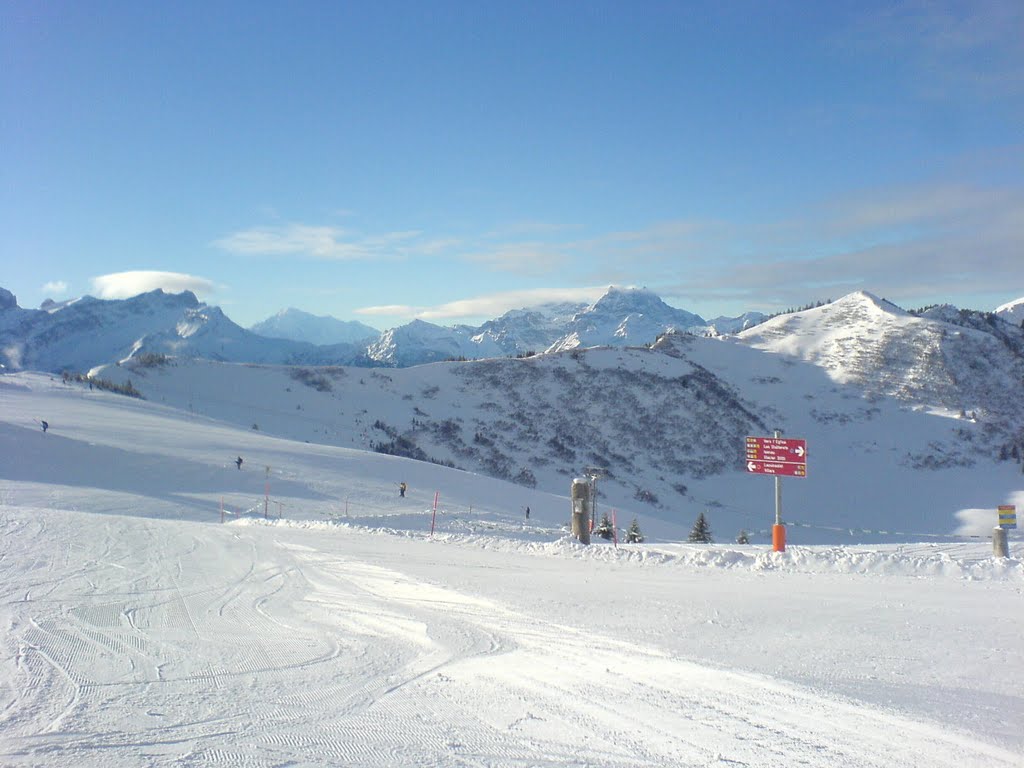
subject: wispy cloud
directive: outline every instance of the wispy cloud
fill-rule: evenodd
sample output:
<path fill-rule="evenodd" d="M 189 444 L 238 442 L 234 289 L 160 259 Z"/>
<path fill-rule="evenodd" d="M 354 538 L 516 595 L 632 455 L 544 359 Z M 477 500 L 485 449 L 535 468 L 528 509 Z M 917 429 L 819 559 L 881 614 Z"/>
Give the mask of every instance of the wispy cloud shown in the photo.
<path fill-rule="evenodd" d="M 42 287 L 42 291 L 49 296 L 63 296 L 68 292 L 69 286 L 67 282 L 59 280 L 45 283 Z"/>
<path fill-rule="evenodd" d="M 91 279 L 93 292 L 98 298 L 109 299 L 117 299 L 128 298 L 145 292 L 161 289 L 170 293 L 178 293 L 188 290 L 201 295 L 211 293 L 214 287 L 212 282 L 204 278 L 181 273 L 157 271 L 127 271 L 99 276 Z"/>
<path fill-rule="evenodd" d="M 547 243 L 535 241 L 480 245 L 463 254 L 461 258 L 466 261 L 485 266 L 491 269 L 526 276 L 543 276 L 562 269 L 570 262 L 574 248 L 572 244 Z"/>
<path fill-rule="evenodd" d="M 298 255 L 324 259 L 334 259 L 343 260 L 367 258 L 371 253 L 366 247 L 347 240 L 345 231 L 336 227 L 293 224 L 283 227 L 266 227 L 243 230 L 214 241 L 214 245 L 229 252 L 243 255 L 262 256 Z"/>
<path fill-rule="evenodd" d="M 256 227 L 236 232 L 214 241 L 213 245 L 228 252 L 250 256 L 292 256 L 328 260 L 373 260 L 416 253 L 422 247 L 428 249 L 436 248 L 436 241 L 422 241 L 420 230 L 395 231 L 372 235 L 360 235 L 338 227 L 294 223 L 277 227 Z"/>
<path fill-rule="evenodd" d="M 222 246 L 240 253 L 302 254 L 308 257 L 378 259 L 430 257 L 429 269 L 503 273 L 532 284 L 571 286 L 566 289 L 491 293 L 436 305 L 375 305 L 356 310 L 363 316 L 435 320 L 492 317 L 513 309 L 553 300 L 593 301 L 609 284 L 641 283 L 684 306 L 742 305 L 750 309 L 782 308 L 865 288 L 897 301 L 924 302 L 943 296 L 994 295 L 1005 301 L 1007 290 L 1024 294 L 1024 190 L 1019 185 L 973 184 L 971 168 L 963 168 L 956 179 L 861 191 L 765 223 L 679 217 L 630 229 L 585 232 L 579 227 L 536 226 L 534 237 L 500 236 L 509 229 L 495 226 L 478 233 L 423 232 L 417 228 L 359 237 L 340 228 L 303 225 L 245 230 L 221 241 Z M 1006 167 L 1020 162 L 1020 147 L 1006 150 Z"/>
<path fill-rule="evenodd" d="M 748 257 L 719 267 L 710 262 L 690 269 L 686 280 L 670 287 L 667 292 L 697 300 L 713 298 L 781 305 L 801 304 L 814 299 L 834 298 L 862 287 L 897 301 L 913 301 L 940 295 L 1003 294 L 1008 288 L 1024 293 L 1024 231 L 1018 223 L 1024 220 L 1024 191 L 1015 188 L 937 184 L 883 191 L 831 203 L 805 217 L 746 232 L 747 239 L 760 244 Z"/>
<path fill-rule="evenodd" d="M 1011 92 L 1024 93 L 1024 5 L 1017 0 L 908 0 L 885 6 L 882 10 L 862 16 L 857 24 L 840 38 L 843 46 L 872 56 L 881 55 L 905 63 L 917 95 L 932 99 L 981 99 L 1004 98 Z"/>
<path fill-rule="evenodd" d="M 574 268 L 578 275 L 619 274 L 623 265 L 644 269 L 706 252 L 709 243 L 720 236 L 721 225 L 716 222 L 692 220 L 672 220 L 652 223 L 648 226 L 631 230 L 616 230 L 568 239 L 554 237 L 570 229 L 550 227 L 550 239 L 535 239 L 527 241 L 495 242 L 489 234 L 460 255 L 465 261 L 486 266 L 494 270 L 529 276 L 563 275 L 568 267 Z"/>
<path fill-rule="evenodd" d="M 512 309 L 528 308 L 553 303 L 589 303 L 595 301 L 607 290 L 608 285 L 570 288 L 544 288 L 494 293 L 454 301 L 432 306 L 391 305 L 368 307 L 355 310 L 357 314 L 369 316 L 385 316 L 427 320 L 454 320 L 470 318 L 490 318 L 499 316 Z"/>

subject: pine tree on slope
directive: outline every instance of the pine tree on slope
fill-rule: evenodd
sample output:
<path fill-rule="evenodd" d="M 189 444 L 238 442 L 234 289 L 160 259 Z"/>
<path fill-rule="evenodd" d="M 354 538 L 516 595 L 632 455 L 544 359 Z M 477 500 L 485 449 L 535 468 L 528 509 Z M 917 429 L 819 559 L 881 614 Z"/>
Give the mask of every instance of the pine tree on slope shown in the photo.
<path fill-rule="evenodd" d="M 626 532 L 626 536 L 625 538 L 627 543 L 643 543 L 644 538 L 638 523 L 638 519 L 634 517 L 632 522 Z"/>
<path fill-rule="evenodd" d="M 703 512 L 699 514 L 688 537 L 688 541 L 694 543 L 712 543 L 713 541 L 711 528 Z"/>

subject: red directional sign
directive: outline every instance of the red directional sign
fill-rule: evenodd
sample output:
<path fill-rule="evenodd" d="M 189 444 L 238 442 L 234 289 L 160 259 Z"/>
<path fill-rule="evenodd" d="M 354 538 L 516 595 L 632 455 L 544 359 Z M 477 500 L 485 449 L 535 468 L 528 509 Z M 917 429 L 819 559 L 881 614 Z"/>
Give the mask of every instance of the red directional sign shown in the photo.
<path fill-rule="evenodd" d="M 749 473 L 805 477 L 806 473 L 806 439 L 765 437 L 746 437 L 746 468 Z"/>

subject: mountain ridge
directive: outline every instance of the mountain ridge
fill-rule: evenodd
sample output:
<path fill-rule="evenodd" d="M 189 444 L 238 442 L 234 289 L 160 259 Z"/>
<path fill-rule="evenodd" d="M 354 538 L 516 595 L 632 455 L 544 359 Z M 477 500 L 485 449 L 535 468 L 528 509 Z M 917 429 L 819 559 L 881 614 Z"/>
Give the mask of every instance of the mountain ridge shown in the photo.
<path fill-rule="evenodd" d="M 167 294 L 159 289 L 127 299 L 105 300 L 88 296 L 60 303 L 48 302 L 42 310 L 21 309 L 9 290 L 4 294 L 0 320 L 0 363 L 11 369 L 32 368 L 57 372 L 67 369 L 82 371 L 144 353 L 205 357 L 220 361 L 364 366 L 369 367 L 402 367 L 452 359 L 470 359 L 522 355 L 579 346 L 651 344 L 660 332 L 689 325 L 691 330 L 707 331 L 698 315 L 671 308 L 648 290 L 613 287 L 593 305 L 553 304 L 511 311 L 478 327 L 459 325 L 445 327 L 419 320 L 381 332 L 376 338 L 320 344 L 294 339 L 268 337 L 236 325 L 220 308 L 201 303 L 193 293 Z M 370 326 L 330 323 L 334 318 L 319 318 L 303 313 L 298 325 L 313 317 L 317 333 L 323 333 L 326 320 L 335 339 L 341 327 L 355 337 Z M 284 310 L 275 317 L 297 317 L 298 311 Z M 273 325 L 256 324 L 265 331 Z"/>

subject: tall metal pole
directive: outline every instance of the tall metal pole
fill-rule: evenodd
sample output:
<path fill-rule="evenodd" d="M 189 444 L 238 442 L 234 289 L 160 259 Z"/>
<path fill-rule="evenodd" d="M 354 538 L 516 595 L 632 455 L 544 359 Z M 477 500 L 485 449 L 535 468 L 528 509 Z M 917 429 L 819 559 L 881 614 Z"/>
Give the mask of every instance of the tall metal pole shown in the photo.
<path fill-rule="evenodd" d="M 782 501 L 781 478 L 778 476 L 774 477 L 775 483 L 775 525 L 782 525 L 782 518 L 781 513 Z"/>
<path fill-rule="evenodd" d="M 782 525 L 782 501 L 781 478 L 778 474 L 774 477 L 775 485 L 775 525 Z M 774 430 L 774 436 L 776 439 L 780 438 L 781 434 L 780 430 Z"/>
<path fill-rule="evenodd" d="M 596 474 L 592 476 L 591 486 L 592 488 L 592 506 L 591 529 L 592 531 L 596 526 L 597 493 L 597 482 L 598 478 Z"/>
<path fill-rule="evenodd" d="M 773 551 L 780 552 L 785 551 L 786 536 L 785 532 L 785 528 L 782 522 L 782 500 L 781 477 L 776 474 L 774 478 L 775 482 L 775 523 L 772 530 Z M 777 439 L 781 437 L 781 432 L 775 429 L 773 437 Z"/>

